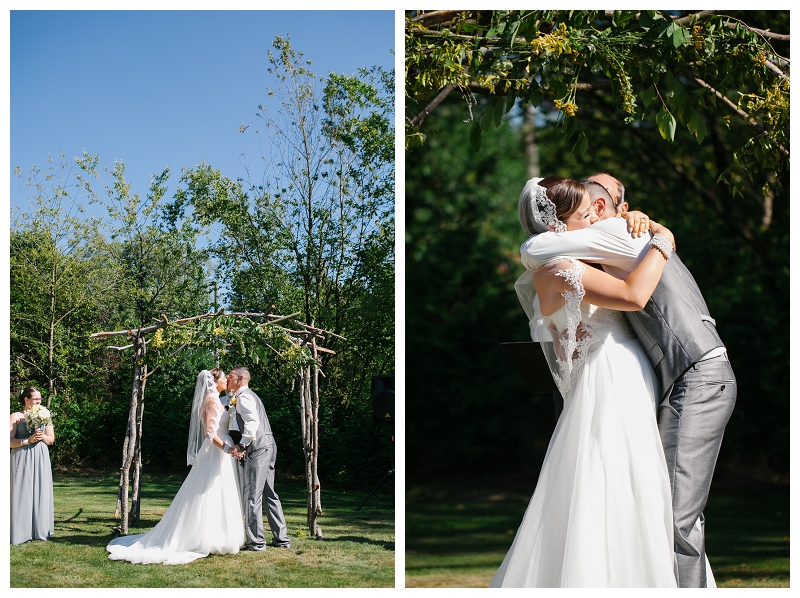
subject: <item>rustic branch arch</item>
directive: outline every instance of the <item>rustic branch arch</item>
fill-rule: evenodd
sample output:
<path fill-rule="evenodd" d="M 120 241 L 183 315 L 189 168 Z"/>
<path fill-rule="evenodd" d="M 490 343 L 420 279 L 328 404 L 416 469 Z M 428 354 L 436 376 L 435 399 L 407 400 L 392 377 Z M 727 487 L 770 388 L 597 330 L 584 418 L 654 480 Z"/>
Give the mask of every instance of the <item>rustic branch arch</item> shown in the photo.
<path fill-rule="evenodd" d="M 227 314 L 223 307 L 219 311 L 170 321 L 164 314 L 153 325 L 136 329 L 101 332 L 90 335 L 95 339 L 126 337 L 128 345 L 107 347 L 119 351 L 133 349 L 133 372 L 129 414 L 124 443 L 117 504 L 114 516 L 120 519 L 119 534 L 128 534 L 129 520 L 136 522 L 140 516 L 141 486 L 141 444 L 145 389 L 148 378 L 158 371 L 163 364 L 189 346 L 218 349 L 219 342 L 216 337 L 225 335 L 225 324 L 229 324 L 228 333 L 235 332 L 243 349 L 243 338 L 255 343 L 250 349 L 250 356 L 258 363 L 261 359 L 262 345 L 278 358 L 295 366 L 300 385 L 301 428 L 302 432 L 307 492 L 307 524 L 311 536 L 321 540 L 322 532 L 317 519 L 322 512 L 318 465 L 319 443 L 319 376 L 324 374 L 319 366 L 319 353 L 336 353 L 318 344 L 318 339 L 331 336 L 347 341 L 344 337 L 294 319 L 301 313 L 282 316 L 270 313 L 232 312 Z M 162 332 L 169 329 L 181 332 L 183 339 L 173 351 L 163 358 L 150 370 L 148 361 L 148 346 L 155 342 L 163 345 Z M 281 331 L 271 336 L 289 344 L 287 349 L 281 352 L 266 341 L 274 331 Z M 132 495 L 129 503 L 131 468 L 133 470 Z M 229 326 L 231 322 L 241 324 L 239 328 Z"/>

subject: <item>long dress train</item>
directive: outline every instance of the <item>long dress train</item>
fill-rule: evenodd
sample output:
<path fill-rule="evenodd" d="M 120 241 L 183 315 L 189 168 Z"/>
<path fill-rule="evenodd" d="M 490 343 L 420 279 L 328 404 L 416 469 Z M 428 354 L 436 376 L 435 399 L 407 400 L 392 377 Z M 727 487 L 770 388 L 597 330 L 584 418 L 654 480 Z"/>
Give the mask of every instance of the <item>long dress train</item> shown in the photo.
<path fill-rule="evenodd" d="M 109 559 L 129 561 L 133 563 L 160 563 L 168 565 L 184 564 L 212 554 L 236 554 L 245 541 L 244 528 L 236 460 L 212 444 L 211 438 L 206 438 L 198 451 L 196 461 L 167 511 L 157 525 L 148 533 L 118 537 L 108 544 Z M 227 434 L 229 415 L 220 402 L 216 413 L 215 430 L 220 438 L 234 444 Z"/>

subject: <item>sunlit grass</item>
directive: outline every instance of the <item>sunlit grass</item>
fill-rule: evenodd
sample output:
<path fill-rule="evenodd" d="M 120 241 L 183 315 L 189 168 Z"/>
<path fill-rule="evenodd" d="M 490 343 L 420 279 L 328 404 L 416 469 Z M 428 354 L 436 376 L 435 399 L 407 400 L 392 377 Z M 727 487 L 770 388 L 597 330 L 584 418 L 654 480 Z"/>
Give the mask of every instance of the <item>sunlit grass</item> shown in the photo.
<path fill-rule="evenodd" d="M 55 517 L 55 537 L 46 542 L 31 542 L 10 548 L 10 580 L 13 587 L 394 587 L 394 510 L 379 500 L 370 500 L 361 511 L 354 511 L 368 493 L 343 490 L 322 490 L 323 515 L 319 519 L 325 539 L 320 541 L 309 538 L 306 526 L 306 498 L 304 482 L 281 480 L 275 485 L 282 502 L 293 547 L 289 550 L 268 548 L 266 552 L 241 552 L 235 555 L 212 556 L 179 566 L 140 565 L 108 560 L 105 546 L 112 537 L 111 527 L 117 524 L 113 517 L 117 493 L 117 479 L 110 475 L 69 476 L 56 474 L 54 482 Z M 128 531 L 132 534 L 148 531 L 158 522 L 179 488 L 184 476 L 145 475 L 140 523 Z"/>

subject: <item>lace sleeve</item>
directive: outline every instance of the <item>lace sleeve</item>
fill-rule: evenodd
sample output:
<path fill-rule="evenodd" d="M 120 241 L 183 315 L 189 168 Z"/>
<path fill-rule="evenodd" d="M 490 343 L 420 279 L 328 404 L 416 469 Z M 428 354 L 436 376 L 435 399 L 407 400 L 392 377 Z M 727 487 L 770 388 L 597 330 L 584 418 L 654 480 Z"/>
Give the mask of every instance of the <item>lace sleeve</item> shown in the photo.
<path fill-rule="evenodd" d="M 209 395 L 204 401 L 202 414 L 203 414 L 204 433 L 205 437 L 213 439 L 216 436 L 223 409 L 217 398 Z"/>
<path fill-rule="evenodd" d="M 543 316 L 540 310 L 534 315 L 533 324 L 549 365 L 555 382 L 563 398 L 566 398 L 579 373 L 581 366 L 584 362 L 590 346 L 595 341 L 595 334 L 591 327 L 582 323 L 581 303 L 586 293 L 581 280 L 586 267 L 577 260 L 569 259 L 560 262 L 554 273 L 555 277 L 564 278 L 566 290 L 560 295 L 564 298 L 563 308 L 548 316 Z"/>

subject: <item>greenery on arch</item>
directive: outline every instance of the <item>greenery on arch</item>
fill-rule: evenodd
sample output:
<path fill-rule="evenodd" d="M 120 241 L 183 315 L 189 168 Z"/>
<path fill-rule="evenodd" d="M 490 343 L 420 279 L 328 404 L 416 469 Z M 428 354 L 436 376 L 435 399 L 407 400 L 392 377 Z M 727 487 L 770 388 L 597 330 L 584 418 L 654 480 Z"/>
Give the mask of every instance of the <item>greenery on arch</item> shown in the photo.
<path fill-rule="evenodd" d="M 237 359 L 254 364 L 268 362 L 278 369 L 280 377 L 290 380 L 296 378 L 301 368 L 313 364 L 315 360 L 308 346 L 298 337 L 292 335 L 290 330 L 269 320 L 257 322 L 257 314 L 240 315 L 221 312 L 204 318 L 183 322 L 179 321 L 166 323 L 153 333 L 146 359 L 155 367 L 175 358 L 180 350 L 186 348 L 192 350 L 212 350 L 218 363 L 221 356 L 228 361 Z"/>

